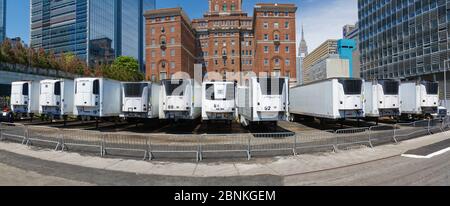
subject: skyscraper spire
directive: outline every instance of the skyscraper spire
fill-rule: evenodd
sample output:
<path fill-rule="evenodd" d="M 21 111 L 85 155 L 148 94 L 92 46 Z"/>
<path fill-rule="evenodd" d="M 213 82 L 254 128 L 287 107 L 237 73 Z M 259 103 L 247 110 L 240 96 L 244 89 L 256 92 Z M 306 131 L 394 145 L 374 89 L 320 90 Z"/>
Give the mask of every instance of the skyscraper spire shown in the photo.
<path fill-rule="evenodd" d="M 301 40 L 304 41 L 305 41 L 304 38 L 304 26 L 302 22 L 302 27 L 301 36 Z"/>
<path fill-rule="evenodd" d="M 304 27 L 302 23 L 301 39 L 300 45 L 299 46 L 298 55 L 301 57 L 306 57 L 304 56 L 308 55 L 308 47 L 305 39 L 304 32 Z"/>

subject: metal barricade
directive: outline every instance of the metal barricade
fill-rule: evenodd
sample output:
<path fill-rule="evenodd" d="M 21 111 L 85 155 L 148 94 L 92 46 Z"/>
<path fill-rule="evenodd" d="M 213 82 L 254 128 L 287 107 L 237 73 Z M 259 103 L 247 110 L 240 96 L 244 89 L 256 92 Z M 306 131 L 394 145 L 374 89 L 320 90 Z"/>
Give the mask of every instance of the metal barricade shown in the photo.
<path fill-rule="evenodd" d="M 58 128 L 47 127 L 37 126 L 27 126 L 27 129 L 28 135 L 26 139 L 26 144 L 27 146 L 36 144 L 37 142 L 39 146 L 48 147 L 52 147 L 53 145 L 54 150 L 58 150 L 60 148 L 62 141 L 61 133 Z"/>
<path fill-rule="evenodd" d="M 9 123 L 0 123 L 0 140 L 3 141 L 5 140 L 9 141 L 18 142 L 22 144 L 26 144 L 27 134 L 27 130 L 25 126 L 21 124 Z"/>
<path fill-rule="evenodd" d="M 373 147 L 371 140 L 370 129 L 369 127 L 365 127 L 361 128 L 357 128 L 343 129 L 338 130 L 335 132 L 336 136 L 336 147 L 346 145 L 367 144 L 371 147 Z"/>
<path fill-rule="evenodd" d="M 429 128 L 430 122 L 429 120 L 419 120 L 421 121 L 417 121 L 408 123 L 398 123 L 395 125 L 395 129 L 394 134 L 395 132 L 394 138 L 395 142 L 397 142 L 413 138 L 430 134 Z"/>
<path fill-rule="evenodd" d="M 291 132 L 285 132 L 281 133 L 257 133 L 253 134 L 250 140 L 250 153 L 255 152 L 264 152 L 285 151 L 291 151 L 294 155 L 296 154 L 295 150 L 296 144 L 296 137 L 295 133 Z"/>
<path fill-rule="evenodd" d="M 65 129 L 61 129 L 61 138 L 62 136 L 61 150 L 63 151 L 71 149 L 72 151 L 72 147 L 79 148 L 77 147 L 89 149 L 87 148 L 93 148 L 100 152 L 100 156 L 103 156 L 104 154 L 102 133 L 94 131 L 78 130 Z"/>
<path fill-rule="evenodd" d="M 143 160 L 146 160 L 149 154 L 149 150 L 148 137 L 143 135 L 123 133 L 103 133 L 103 155 L 109 154 L 109 151 L 128 152 L 133 152 L 143 153 Z M 121 156 L 127 156 L 130 154 L 123 154 L 122 152 Z"/>
<path fill-rule="evenodd" d="M 444 119 L 431 119 L 433 120 L 429 120 L 429 127 L 428 129 L 430 134 L 442 132 L 444 132 L 444 123 L 445 125 Z"/>
<path fill-rule="evenodd" d="M 395 125 L 380 125 L 376 126 L 373 126 L 369 128 L 369 136 L 372 146 L 375 144 L 379 145 L 385 143 L 393 141 L 396 142 L 395 137 Z"/>
<path fill-rule="evenodd" d="M 161 134 L 156 135 L 149 135 L 148 143 L 149 145 L 149 159 L 152 160 L 156 157 L 153 155 L 157 153 L 174 154 L 191 154 L 189 153 L 195 154 L 196 161 L 200 161 L 200 142 L 201 138 L 197 135 L 177 135 Z"/>
<path fill-rule="evenodd" d="M 337 149 L 335 144 L 336 142 L 336 136 L 334 132 L 334 130 L 330 130 L 326 131 L 307 131 L 299 133 L 296 134 L 295 141 L 295 152 L 297 155 L 299 150 L 305 151 L 320 148 L 332 148 L 336 153 Z"/>
<path fill-rule="evenodd" d="M 205 153 L 216 153 L 214 154 L 223 153 L 233 153 L 237 154 L 241 153 L 246 155 L 247 159 L 249 160 L 251 159 L 250 148 L 250 141 L 251 137 L 250 134 L 205 134 L 201 136 L 200 147 L 200 161 L 203 160 Z"/>

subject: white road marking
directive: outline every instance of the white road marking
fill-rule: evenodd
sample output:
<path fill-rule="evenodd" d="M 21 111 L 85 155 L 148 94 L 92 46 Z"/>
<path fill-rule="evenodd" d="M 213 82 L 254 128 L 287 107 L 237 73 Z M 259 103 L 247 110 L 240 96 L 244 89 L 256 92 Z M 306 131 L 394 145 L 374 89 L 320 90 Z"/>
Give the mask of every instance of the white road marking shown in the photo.
<path fill-rule="evenodd" d="M 417 155 L 407 154 L 403 154 L 400 156 L 405 157 L 411 158 L 424 159 L 428 159 L 433 157 L 436 156 L 443 154 L 450 151 L 450 147 L 447 148 L 433 153 L 432 153 L 426 156 Z"/>

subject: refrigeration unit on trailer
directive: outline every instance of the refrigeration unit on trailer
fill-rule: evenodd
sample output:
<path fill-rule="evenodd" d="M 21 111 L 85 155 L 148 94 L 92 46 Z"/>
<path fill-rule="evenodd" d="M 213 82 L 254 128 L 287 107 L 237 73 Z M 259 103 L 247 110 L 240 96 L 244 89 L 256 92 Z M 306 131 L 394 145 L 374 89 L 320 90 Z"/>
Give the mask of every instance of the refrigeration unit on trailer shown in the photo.
<path fill-rule="evenodd" d="M 235 82 L 223 82 L 217 81 L 215 82 L 204 82 L 202 86 L 202 120 L 219 120 L 232 121 L 235 117 L 236 110 L 235 93 Z"/>
<path fill-rule="evenodd" d="M 420 82 L 405 82 L 400 84 L 400 94 L 401 108 L 400 108 L 402 116 L 404 115 L 413 116 L 430 116 L 437 113 L 439 105 L 439 86 L 438 82 L 426 81 L 422 81 Z"/>
<path fill-rule="evenodd" d="M 192 79 L 171 79 L 167 80 L 161 80 L 161 89 L 159 103 L 160 108 L 159 113 L 160 111 L 159 118 L 161 119 L 176 120 L 193 120 L 199 118 L 201 115 L 201 103 L 202 99 L 201 90 L 201 85 L 196 81 Z"/>
<path fill-rule="evenodd" d="M 66 79 L 58 79 L 56 80 L 42 80 L 40 83 L 39 113 L 44 116 L 44 115 L 50 118 L 59 118 L 63 117 L 65 119 L 69 115 L 73 114 L 74 102 L 74 81 Z"/>
<path fill-rule="evenodd" d="M 252 123 L 261 122 L 271 122 L 275 123 L 279 121 L 287 121 L 289 116 L 288 106 L 289 104 L 289 79 L 281 77 L 252 77 L 244 80 L 244 85 L 238 86 L 237 91 L 237 102 L 239 121 L 244 126 L 248 126 Z"/>
<path fill-rule="evenodd" d="M 75 116 L 82 117 L 92 117 L 96 118 L 109 117 L 119 117 L 121 110 L 121 86 L 120 82 L 104 78 L 77 78 L 75 81 L 74 113 Z"/>
<path fill-rule="evenodd" d="M 11 90 L 11 97 L 10 102 L 12 112 L 20 117 L 27 116 L 33 117 L 34 115 L 39 113 L 39 81 L 18 81 L 12 83 Z"/>
<path fill-rule="evenodd" d="M 336 120 L 348 118 L 360 118 L 364 117 L 363 99 L 362 95 L 363 87 L 363 80 L 359 79 L 343 78 L 333 78 L 304 85 L 300 85 L 290 89 L 290 103 L 289 112 L 296 117 L 298 116 L 313 117 L 321 119 L 331 119 Z"/>
<path fill-rule="evenodd" d="M 121 117 L 129 119 L 134 118 L 148 119 L 159 118 L 159 97 L 161 88 L 160 84 L 149 82 L 121 82 L 122 100 Z"/>
<path fill-rule="evenodd" d="M 399 90 L 400 82 L 395 80 L 374 80 L 372 81 L 368 81 L 364 83 L 364 105 L 365 113 L 366 117 L 371 117 L 375 118 L 380 117 L 392 117 L 400 115 L 400 101 Z"/>

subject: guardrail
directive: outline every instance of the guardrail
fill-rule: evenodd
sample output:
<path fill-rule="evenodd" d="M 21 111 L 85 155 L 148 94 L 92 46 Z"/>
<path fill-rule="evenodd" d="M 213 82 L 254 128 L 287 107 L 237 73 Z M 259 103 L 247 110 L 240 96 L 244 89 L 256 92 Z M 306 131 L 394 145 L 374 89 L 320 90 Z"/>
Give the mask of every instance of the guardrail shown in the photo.
<path fill-rule="evenodd" d="M 145 160 L 151 160 L 164 155 L 168 155 L 172 158 L 193 158 L 197 161 L 202 161 L 206 156 L 213 155 L 227 158 L 241 156 L 249 160 L 258 154 L 272 155 L 278 152 L 287 152 L 293 155 L 310 152 L 321 149 L 333 150 L 337 153 L 340 149 L 355 145 L 368 146 L 372 148 L 377 145 L 389 143 L 394 143 L 430 134 L 450 131 L 450 117 L 439 120 L 424 120 L 408 123 L 398 123 L 394 125 L 387 125 L 359 128 L 343 129 L 335 131 L 307 131 L 299 133 L 286 132 L 282 133 L 269 133 L 219 134 L 187 135 L 152 134 L 114 133 L 105 133 L 93 131 L 64 129 L 36 126 L 27 126 L 20 124 L 0 123 L 0 141 L 10 141 L 32 146 L 36 146 L 65 151 L 82 151 L 98 153 L 102 157 L 106 155 L 116 155 L 124 157 L 139 157 Z"/>

